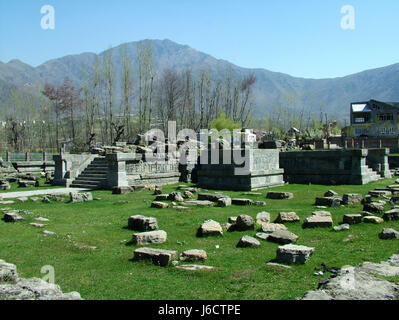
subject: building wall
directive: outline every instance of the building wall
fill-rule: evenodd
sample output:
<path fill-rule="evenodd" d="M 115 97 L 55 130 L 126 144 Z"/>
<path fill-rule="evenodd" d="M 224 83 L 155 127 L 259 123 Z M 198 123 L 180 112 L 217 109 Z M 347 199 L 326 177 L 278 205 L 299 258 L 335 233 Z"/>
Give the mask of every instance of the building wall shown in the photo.
<path fill-rule="evenodd" d="M 358 136 L 365 135 L 375 137 L 385 137 L 394 136 L 398 135 L 399 131 L 398 124 L 398 108 L 376 101 L 371 101 L 367 103 L 370 106 L 371 110 L 370 112 L 353 112 L 351 106 L 351 124 L 353 131 L 354 136 Z M 369 113 L 369 120 L 364 123 L 357 123 L 355 119 L 360 118 L 367 116 L 365 115 Z M 385 115 L 389 115 L 388 117 Z"/>

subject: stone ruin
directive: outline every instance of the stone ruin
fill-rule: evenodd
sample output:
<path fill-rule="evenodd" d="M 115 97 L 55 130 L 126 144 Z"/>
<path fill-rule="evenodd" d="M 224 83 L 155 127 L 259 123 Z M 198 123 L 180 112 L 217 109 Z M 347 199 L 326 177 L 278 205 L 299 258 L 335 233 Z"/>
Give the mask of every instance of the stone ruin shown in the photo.
<path fill-rule="evenodd" d="M 18 275 L 16 265 L 8 263 L 0 259 L 0 300 L 83 300 L 78 292 L 63 293 L 58 285 L 50 283 L 38 278 L 19 278 Z"/>
<path fill-rule="evenodd" d="M 227 141 L 222 139 L 216 140 L 217 148 L 214 144 L 207 150 L 202 142 L 186 138 L 185 141 L 179 141 L 175 144 L 164 143 L 154 140 L 147 145 L 143 136 L 137 136 L 136 145 L 129 145 L 119 142 L 115 146 L 98 148 L 93 149 L 91 154 L 75 154 L 63 153 L 53 156 L 55 163 L 55 172 L 53 184 L 58 185 L 95 189 L 136 188 L 152 185 L 160 186 L 180 182 L 193 182 L 207 188 L 214 189 L 253 190 L 283 184 L 283 171 L 279 167 L 279 154 L 278 150 L 257 149 L 255 138 L 246 131 L 241 138 L 250 137 L 251 141 L 247 141 L 245 150 L 242 143 L 238 149 L 227 148 L 219 150 L 224 144 L 231 144 Z M 219 163 L 214 164 L 211 160 L 211 155 L 222 153 Z M 229 164 L 222 164 L 223 157 L 226 153 Z M 246 168 L 235 160 L 239 158 L 246 163 Z M 203 164 L 200 158 L 209 160 L 209 164 Z M 169 148 L 175 150 L 174 152 L 169 152 Z M 154 155 L 149 159 L 148 154 Z"/>
<path fill-rule="evenodd" d="M 367 149 L 281 152 L 277 147 L 269 146 L 263 141 L 258 148 L 255 135 L 248 131 L 244 131 L 238 141 L 236 136 L 230 142 L 220 137 L 206 146 L 202 141 L 209 141 L 198 135 L 196 139 L 188 138 L 172 143 L 154 140 L 147 142 L 144 135 L 138 135 L 134 146 L 119 141 L 113 146 L 96 147 L 86 154 L 77 154 L 61 153 L 53 157 L 55 164 L 54 185 L 59 185 L 95 189 L 109 189 L 122 188 L 126 190 L 154 185 L 159 186 L 184 182 L 192 182 L 203 188 L 212 189 L 247 191 L 282 185 L 286 182 L 304 184 L 365 184 L 379 179 L 391 177 L 388 160 L 389 149 Z M 182 157 L 187 161 L 181 162 Z"/>

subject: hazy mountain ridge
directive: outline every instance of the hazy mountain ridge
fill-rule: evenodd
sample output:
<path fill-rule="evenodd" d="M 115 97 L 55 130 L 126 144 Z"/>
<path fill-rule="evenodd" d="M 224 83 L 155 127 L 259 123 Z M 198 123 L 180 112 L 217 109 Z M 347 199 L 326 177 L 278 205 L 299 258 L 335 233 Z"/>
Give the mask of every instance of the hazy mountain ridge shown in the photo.
<path fill-rule="evenodd" d="M 228 69 L 230 69 L 233 77 L 241 77 L 253 73 L 257 79 L 254 89 L 256 106 L 254 111 L 259 114 L 265 113 L 274 106 L 283 105 L 300 109 L 304 105 L 313 112 L 326 111 L 332 116 L 344 116 L 349 114 L 349 102 L 373 99 L 388 101 L 399 101 L 399 63 L 385 67 L 369 70 L 339 78 L 323 79 L 305 79 L 263 69 L 248 69 L 237 66 L 224 60 L 218 59 L 184 45 L 177 44 L 169 40 L 151 40 L 154 47 L 154 60 L 158 70 L 170 68 L 180 71 L 190 67 L 195 75 L 201 70 L 210 70 L 215 78 L 220 79 L 224 78 Z M 89 70 L 97 55 L 94 53 L 84 53 L 76 55 L 72 55 L 50 60 L 34 68 L 18 60 L 12 60 L 7 63 L 0 62 L 0 103 L 7 103 L 7 97 L 3 97 L 13 86 L 20 87 L 28 84 L 33 86 L 47 82 L 59 86 L 67 75 L 75 85 L 79 86 L 83 64 Z M 113 47 L 113 60 L 115 67 L 117 84 L 121 76 L 121 63 L 119 55 L 121 46 Z M 131 42 L 126 44 L 128 48 L 128 54 L 133 63 L 135 77 L 137 74 L 135 64 L 137 56 L 137 42 Z M 297 98 L 297 102 L 287 103 L 287 95 Z M 102 56 L 104 52 L 98 55 Z"/>

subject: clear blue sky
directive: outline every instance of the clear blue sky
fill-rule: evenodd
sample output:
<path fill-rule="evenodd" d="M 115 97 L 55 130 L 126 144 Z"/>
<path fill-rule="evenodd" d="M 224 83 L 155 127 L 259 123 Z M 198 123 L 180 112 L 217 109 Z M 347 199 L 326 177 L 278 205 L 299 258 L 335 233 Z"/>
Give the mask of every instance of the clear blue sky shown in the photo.
<path fill-rule="evenodd" d="M 35 66 L 53 58 L 85 52 L 100 52 L 125 42 L 147 39 L 169 39 L 244 67 L 261 68 L 307 78 L 320 78 L 342 76 L 372 68 L 380 67 L 399 62 L 399 0 L 393 0 L 244 0 L 72 0 L 0 0 L 0 61 L 5 62 L 15 58 Z M 55 7 L 55 30 L 43 30 L 40 25 L 41 17 L 40 8 L 47 4 Z M 349 4 L 355 8 L 355 30 L 342 30 L 341 25 L 341 7 Z"/>

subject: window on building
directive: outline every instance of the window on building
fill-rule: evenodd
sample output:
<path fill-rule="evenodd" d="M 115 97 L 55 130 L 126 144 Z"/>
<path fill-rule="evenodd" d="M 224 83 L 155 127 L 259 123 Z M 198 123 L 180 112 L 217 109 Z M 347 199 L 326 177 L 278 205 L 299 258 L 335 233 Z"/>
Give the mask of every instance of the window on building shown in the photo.
<path fill-rule="evenodd" d="M 393 114 L 391 113 L 386 113 L 382 114 L 377 114 L 377 119 L 381 121 L 392 121 L 393 119 Z"/>

